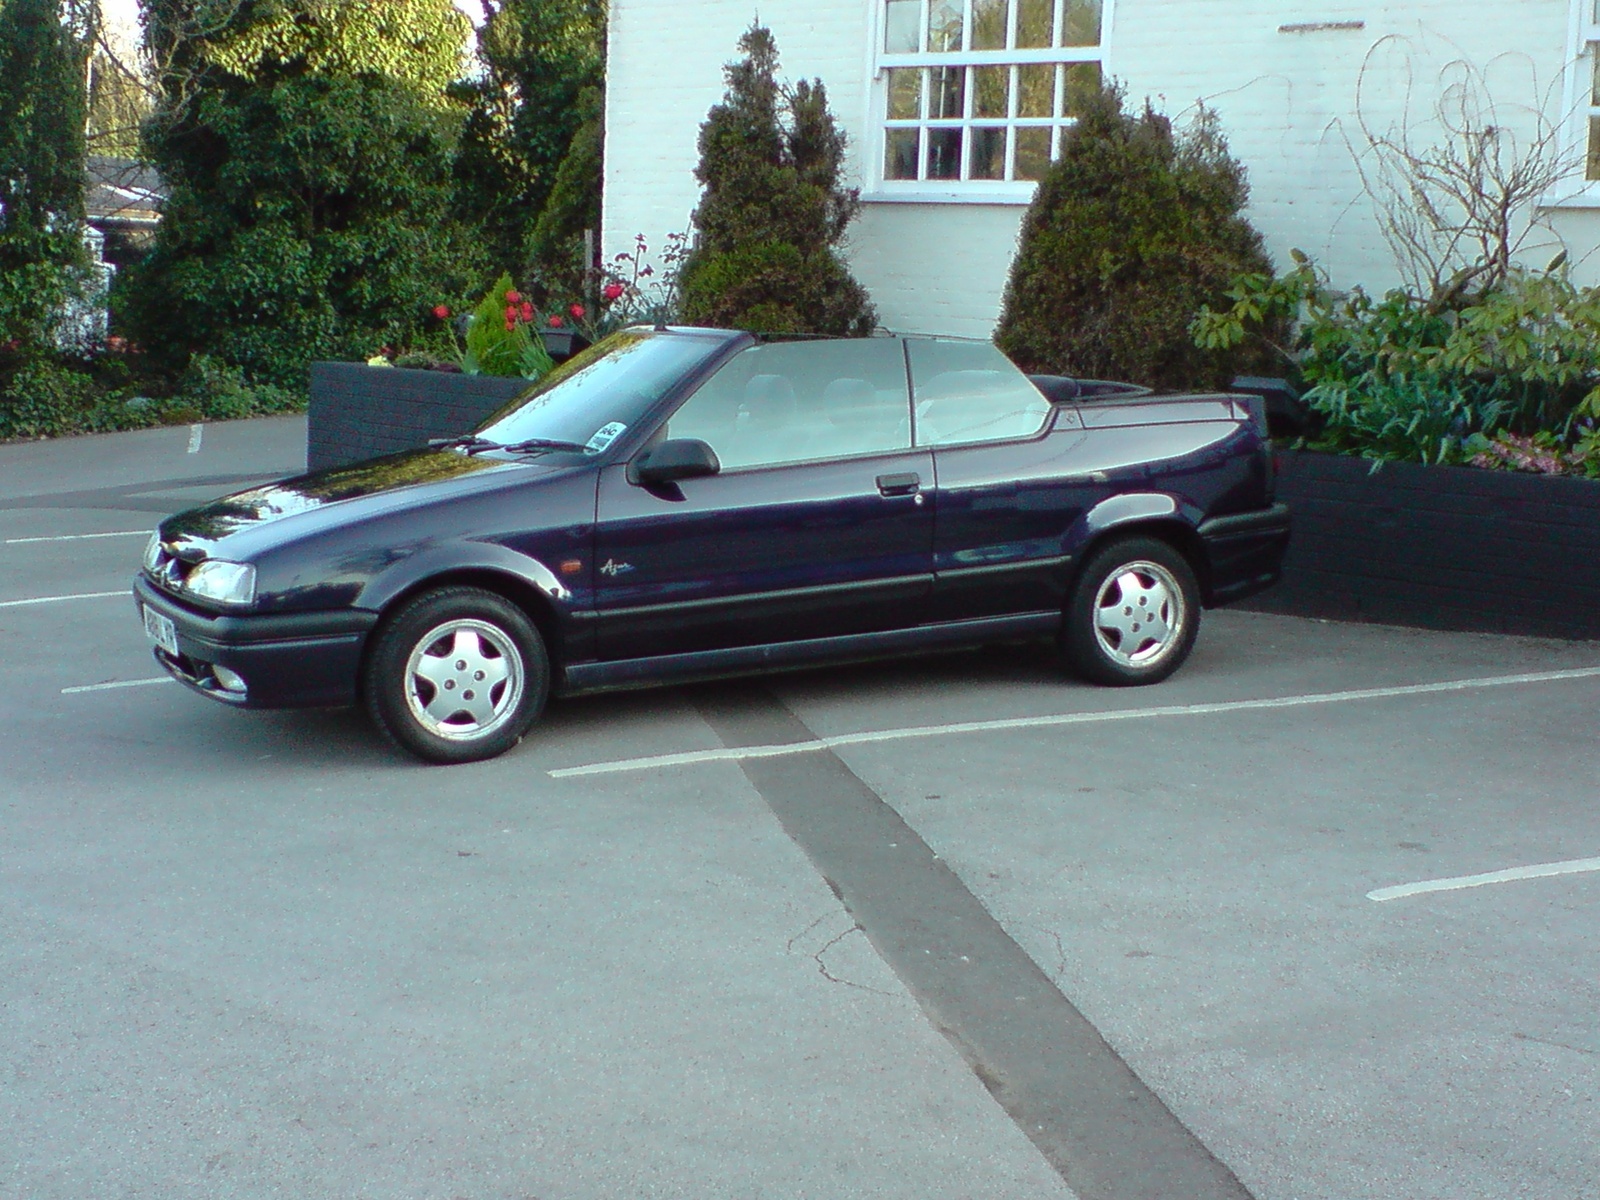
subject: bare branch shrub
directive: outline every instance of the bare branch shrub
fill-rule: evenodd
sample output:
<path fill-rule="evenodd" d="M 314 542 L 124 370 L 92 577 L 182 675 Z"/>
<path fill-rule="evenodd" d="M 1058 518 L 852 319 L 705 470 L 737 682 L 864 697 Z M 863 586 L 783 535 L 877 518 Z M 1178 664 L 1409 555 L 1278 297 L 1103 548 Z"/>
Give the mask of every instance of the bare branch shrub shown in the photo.
<path fill-rule="evenodd" d="M 1501 285 L 1535 234 L 1555 236 L 1539 211 L 1540 200 L 1582 167 L 1581 154 L 1565 141 L 1561 115 L 1552 116 L 1552 95 L 1559 95 L 1559 80 L 1541 93 L 1534 76 L 1531 103 L 1493 94 L 1484 69 L 1462 57 L 1448 62 L 1437 72 L 1438 90 L 1424 118 L 1416 112 L 1418 97 L 1409 51 L 1405 63 L 1404 100 L 1400 117 L 1386 126 L 1376 123 L 1371 95 L 1376 55 L 1401 39 L 1385 38 L 1368 50 L 1357 83 L 1356 115 L 1360 141 L 1351 147 L 1364 189 L 1374 202 L 1379 226 L 1408 289 L 1439 312 L 1464 294 Z"/>

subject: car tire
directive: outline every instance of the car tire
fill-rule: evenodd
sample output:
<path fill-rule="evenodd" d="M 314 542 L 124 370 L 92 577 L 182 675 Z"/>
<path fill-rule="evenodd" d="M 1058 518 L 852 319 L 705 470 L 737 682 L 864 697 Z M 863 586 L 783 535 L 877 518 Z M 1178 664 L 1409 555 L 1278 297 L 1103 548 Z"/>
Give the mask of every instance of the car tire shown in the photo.
<path fill-rule="evenodd" d="M 430 763 L 460 763 L 492 758 L 515 745 L 541 713 L 549 693 L 550 667 L 543 639 L 525 612 L 504 597 L 484 589 L 461 586 L 427 592 L 405 603 L 378 630 L 363 675 L 364 700 L 375 725 L 398 747 Z"/>
<path fill-rule="evenodd" d="M 1154 537 L 1127 537 L 1098 550 L 1086 564 L 1065 609 L 1059 647 L 1066 667 L 1088 680 L 1105 685 L 1126 686 L 1153 684 L 1170 676 L 1188 657 L 1199 629 L 1200 599 L 1194 572 L 1185 556 L 1170 544 Z"/>

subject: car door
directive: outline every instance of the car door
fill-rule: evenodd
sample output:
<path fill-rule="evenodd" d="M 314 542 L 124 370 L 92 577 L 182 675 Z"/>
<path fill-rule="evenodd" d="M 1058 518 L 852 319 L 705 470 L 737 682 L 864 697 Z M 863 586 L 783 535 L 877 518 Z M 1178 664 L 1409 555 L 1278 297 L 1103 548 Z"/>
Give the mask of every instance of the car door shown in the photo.
<path fill-rule="evenodd" d="M 909 393 L 902 345 L 895 339 L 854 339 L 756 345 L 735 356 L 680 406 L 651 440 L 695 437 L 709 444 L 722 464 L 718 474 L 651 488 L 631 482 L 626 463 L 606 468 L 598 484 L 596 623 L 599 658 L 615 660 L 872 632 L 916 624 L 923 619 L 932 576 L 932 510 L 923 492 L 932 482 L 932 454 L 911 445 Z"/>
<path fill-rule="evenodd" d="M 1082 420 L 1074 408 L 1053 406 L 991 343 L 915 339 L 907 343 L 913 389 L 917 445 L 932 449 L 935 461 L 934 587 L 930 600 L 930 620 L 947 621 L 1060 610 L 1072 565 L 1064 552 L 1063 535 L 1093 501 L 1096 487 L 1074 459 L 1085 439 Z"/>

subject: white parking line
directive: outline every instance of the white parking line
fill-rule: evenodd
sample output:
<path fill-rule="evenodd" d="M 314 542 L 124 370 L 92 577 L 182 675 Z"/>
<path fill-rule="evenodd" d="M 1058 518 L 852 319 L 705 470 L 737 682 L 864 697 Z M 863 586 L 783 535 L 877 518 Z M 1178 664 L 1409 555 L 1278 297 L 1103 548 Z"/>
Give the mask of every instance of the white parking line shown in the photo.
<path fill-rule="evenodd" d="M 149 537 L 151 530 L 145 529 L 132 531 L 109 532 L 69 535 L 39 536 L 7 539 L 1 544 L 16 545 L 41 543 L 126 537 Z"/>
<path fill-rule="evenodd" d="M 1363 700 L 1465 691 L 1514 685 L 1600 677 L 1600 666 L 1447 681 L 1432 683 L 1250 700 L 1075 713 L 893 729 L 832 736 L 799 743 L 690 751 L 550 770 L 551 778 L 566 778 L 654 769 L 667 766 L 773 757 L 821 751 L 846 746 L 962 734 L 1256 710 L 1288 708 Z"/>
<path fill-rule="evenodd" d="M 169 676 L 162 676 L 135 680 L 113 681 L 89 685 L 80 685 L 61 689 L 61 694 L 68 695 L 170 683 L 177 682 Z"/>
<path fill-rule="evenodd" d="M 1514 881 L 1600 871 L 1600 857 L 1531 865 L 1472 875 L 1447 878 L 1379 888 L 1367 893 L 1367 899 L 1382 902 L 1425 893 L 1458 890 Z"/>
<path fill-rule="evenodd" d="M 18 600 L 0 601 L 0 608 L 18 607 L 79 600 L 115 597 L 130 597 L 130 589 L 121 590 L 40 597 Z"/>
<path fill-rule="evenodd" d="M 192 424 L 190 428 L 190 436 L 187 449 L 188 454 L 196 454 L 200 450 L 203 436 L 203 424 Z"/>

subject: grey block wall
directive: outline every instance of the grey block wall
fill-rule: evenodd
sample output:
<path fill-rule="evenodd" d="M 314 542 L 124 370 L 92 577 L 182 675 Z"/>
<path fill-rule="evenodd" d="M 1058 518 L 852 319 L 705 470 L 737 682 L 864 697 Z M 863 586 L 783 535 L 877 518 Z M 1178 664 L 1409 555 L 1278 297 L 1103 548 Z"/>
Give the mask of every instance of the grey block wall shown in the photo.
<path fill-rule="evenodd" d="M 1600 637 L 1600 482 L 1466 468 L 1387 464 L 1374 474 L 1368 460 L 1325 454 L 1282 453 L 1277 497 L 1293 507 L 1293 532 L 1282 583 L 1240 607 L 1299 615 L 1430 628 L 1591 639 Z"/>
<path fill-rule="evenodd" d="M 312 364 L 308 421 L 307 468 L 317 470 L 424 445 L 428 439 L 469 432 L 498 408 L 530 385 L 523 379 L 368 366 L 354 363 L 322 362 Z"/>

